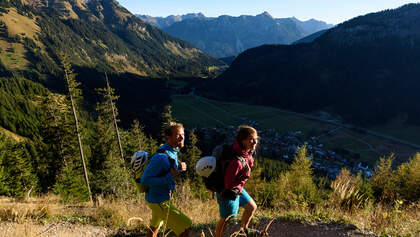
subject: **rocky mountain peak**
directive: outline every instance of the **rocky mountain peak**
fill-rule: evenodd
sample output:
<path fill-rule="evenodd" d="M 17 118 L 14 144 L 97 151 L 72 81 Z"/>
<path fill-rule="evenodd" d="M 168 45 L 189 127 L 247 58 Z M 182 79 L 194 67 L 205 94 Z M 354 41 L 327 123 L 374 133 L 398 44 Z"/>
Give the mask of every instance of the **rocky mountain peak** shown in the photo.
<path fill-rule="evenodd" d="M 270 15 L 272 14 L 270 14 L 266 11 L 264 11 L 264 12 L 256 16 L 265 17 L 267 17 L 273 19 L 275 19 Z"/>

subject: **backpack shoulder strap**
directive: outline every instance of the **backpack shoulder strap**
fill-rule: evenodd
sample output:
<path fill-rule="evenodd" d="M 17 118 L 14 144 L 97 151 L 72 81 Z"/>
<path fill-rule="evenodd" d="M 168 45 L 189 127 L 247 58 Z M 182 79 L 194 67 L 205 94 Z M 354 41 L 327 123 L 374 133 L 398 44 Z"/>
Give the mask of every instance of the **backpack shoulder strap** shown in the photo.
<path fill-rule="evenodd" d="M 250 168 L 247 162 L 246 162 L 245 158 L 244 158 L 241 156 L 236 156 L 236 160 L 237 159 L 241 162 L 242 168 L 243 169 L 248 168 L 250 171 Z"/>
<path fill-rule="evenodd" d="M 240 161 L 242 166 L 242 169 L 245 169 L 247 167 L 249 170 L 250 168 L 248 164 L 244 158 L 236 153 L 231 145 L 224 145 L 223 148 L 223 156 L 228 158 L 224 158 L 226 159 L 231 160 L 233 159 L 236 159 Z"/>
<path fill-rule="evenodd" d="M 165 150 L 161 148 L 159 148 L 156 152 L 156 153 L 160 153 L 165 155 L 167 157 L 170 164 L 170 166 L 169 171 L 170 169 L 170 168 L 174 167 L 175 163 L 175 160 L 171 159 L 169 155 L 166 150 Z"/>
<path fill-rule="evenodd" d="M 161 148 L 160 148 L 155 152 L 158 153 L 165 153 L 166 152 L 165 149 Z"/>

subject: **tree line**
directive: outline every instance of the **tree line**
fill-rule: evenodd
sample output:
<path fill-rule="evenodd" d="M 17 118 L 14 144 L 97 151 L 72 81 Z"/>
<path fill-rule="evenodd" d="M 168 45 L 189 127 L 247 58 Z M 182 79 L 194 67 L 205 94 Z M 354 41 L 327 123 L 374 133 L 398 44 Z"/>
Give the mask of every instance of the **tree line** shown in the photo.
<path fill-rule="evenodd" d="M 44 193 L 53 192 L 62 196 L 64 202 L 72 202 L 89 200 L 91 193 L 94 197 L 99 195 L 123 198 L 129 198 L 135 195 L 136 191 L 129 164 L 131 155 L 138 150 L 144 150 L 152 154 L 156 151 L 162 140 L 147 135 L 143 125 L 137 120 L 133 120 L 130 126 L 118 129 L 122 150 L 120 150 L 115 130 L 119 115 L 118 108 L 115 103 L 119 98 L 112 87 L 96 88 L 94 111 L 89 111 L 92 103 L 87 103 L 82 94 L 81 83 L 76 80 L 76 76 L 67 60 L 63 60 L 63 77 L 66 81 L 66 91 L 65 95 L 53 93 L 37 83 L 21 78 L 0 78 L 0 95 L 3 96 L 0 105 L 1 116 L 0 125 L 11 131 L 26 137 L 24 141 L 16 142 L 2 134 L 0 138 L 0 182 L 0 195 L 19 197 L 24 197 L 34 193 Z M 201 152 L 196 145 L 197 140 L 192 130 L 190 134 L 191 139 L 183 157 L 191 165 L 196 162 L 189 159 L 197 160 Z M 161 118 L 157 120 L 159 124 L 173 120 L 170 107 L 167 107 Z M 74 127 L 78 118 L 78 130 Z M 86 183 L 87 176 L 89 180 L 89 189 Z M 86 159 L 83 163 L 81 156 Z M 30 126 L 24 127 L 27 122 Z M 192 165 L 190 171 L 194 170 Z"/>

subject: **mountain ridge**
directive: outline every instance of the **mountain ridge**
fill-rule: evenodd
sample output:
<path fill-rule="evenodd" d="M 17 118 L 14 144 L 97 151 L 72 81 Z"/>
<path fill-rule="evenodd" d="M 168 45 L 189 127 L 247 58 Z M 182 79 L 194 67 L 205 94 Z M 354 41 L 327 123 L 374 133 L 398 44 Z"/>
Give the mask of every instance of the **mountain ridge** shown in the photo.
<path fill-rule="evenodd" d="M 0 39 L 4 42 L 16 36 L 8 32 L 13 28 L 5 19 L 10 18 L 9 13 L 14 12 L 21 16 L 28 18 L 40 26 L 37 38 L 34 43 L 42 49 L 38 53 L 54 62 L 58 56 L 58 51 L 65 51 L 75 65 L 81 65 L 107 67 L 118 72 L 129 72 L 144 76 L 158 76 L 179 75 L 192 76 L 201 74 L 205 76 L 208 67 L 224 65 L 222 63 L 206 55 L 187 42 L 179 40 L 145 23 L 133 15 L 114 0 L 67 1 L 25 0 L 21 2 L 8 2 L 3 4 L 3 22 L 5 33 Z M 26 40 L 34 40 L 24 32 L 13 43 L 23 45 Z M 25 55 L 21 57 L 28 59 Z"/>
<path fill-rule="evenodd" d="M 307 21 L 300 21 L 295 18 L 273 18 L 268 12 L 264 12 L 255 16 L 247 15 L 243 15 L 236 17 L 226 15 L 222 15 L 218 17 L 206 17 L 200 13 L 179 16 L 177 21 L 170 22 L 172 17 L 162 18 L 154 18 L 150 16 L 138 16 L 146 22 L 148 22 L 160 28 L 169 34 L 187 41 L 204 51 L 217 58 L 227 57 L 236 55 L 247 49 L 259 46 L 265 44 L 289 44 L 317 30 L 323 24 L 324 28 L 332 27 L 324 22 L 311 20 Z"/>
<path fill-rule="evenodd" d="M 383 123 L 390 119 L 399 118 L 404 123 L 418 123 L 420 116 L 420 109 L 412 103 L 420 100 L 417 92 L 420 88 L 420 84 L 416 77 L 419 73 L 420 37 L 420 4 L 409 4 L 393 10 L 388 10 L 357 17 L 332 28 L 310 43 L 291 45 L 265 45 L 245 51 L 236 58 L 229 69 L 218 78 L 219 83 L 223 83 L 224 87 L 217 86 L 213 93 L 230 95 L 230 99 L 237 100 L 242 98 L 251 103 L 271 105 L 295 111 L 308 112 L 319 110 L 326 110 L 340 115 L 346 120 L 356 124 L 366 126 Z M 240 96 L 243 90 L 260 91 L 245 98 Z M 237 90 L 239 83 L 242 85 L 241 90 Z"/>

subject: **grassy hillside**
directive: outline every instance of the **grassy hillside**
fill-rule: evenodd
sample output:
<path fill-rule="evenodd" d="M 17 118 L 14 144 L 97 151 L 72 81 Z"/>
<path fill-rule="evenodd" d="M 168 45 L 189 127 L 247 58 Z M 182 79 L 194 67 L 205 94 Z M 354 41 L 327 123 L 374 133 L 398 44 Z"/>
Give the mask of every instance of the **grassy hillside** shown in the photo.
<path fill-rule="evenodd" d="M 252 121 L 256 121 L 261 128 L 267 129 L 274 128 L 280 133 L 302 131 L 307 140 L 311 137 L 316 137 L 329 149 L 341 148 L 353 153 L 358 153 L 365 162 L 373 166 L 380 156 L 387 156 L 391 153 L 396 153 L 399 161 L 405 161 L 414 154 L 416 150 L 407 146 L 403 145 L 360 132 L 340 127 L 336 125 L 306 118 L 301 115 L 295 114 L 272 107 L 250 105 L 238 103 L 216 101 L 196 96 L 172 96 L 173 113 L 175 118 L 184 123 L 189 127 L 235 126 Z M 392 130 L 384 128 L 376 129 L 387 135 L 391 135 L 401 139 L 409 138 L 409 141 L 418 142 L 418 136 L 416 131 L 420 128 L 412 126 L 399 130 Z"/>
<path fill-rule="evenodd" d="M 14 71 L 29 71 L 33 70 L 48 76 L 57 75 L 61 53 L 67 54 L 72 64 L 82 67 L 86 67 L 118 72 L 128 72 L 139 75 L 160 77 L 177 76 L 189 76 L 205 77 L 216 73 L 208 68 L 224 66 L 222 62 L 212 58 L 195 48 L 190 44 L 170 36 L 138 19 L 114 0 L 73 1 L 65 0 L 52 2 L 38 1 L 12 1 L 0 2 L 0 35 L 1 59 L 6 69 Z"/>
<path fill-rule="evenodd" d="M 6 129 L 2 127 L 0 127 L 0 133 L 4 134 L 7 137 L 12 139 L 17 142 L 21 142 L 25 140 L 26 138 L 21 136 Z"/>

